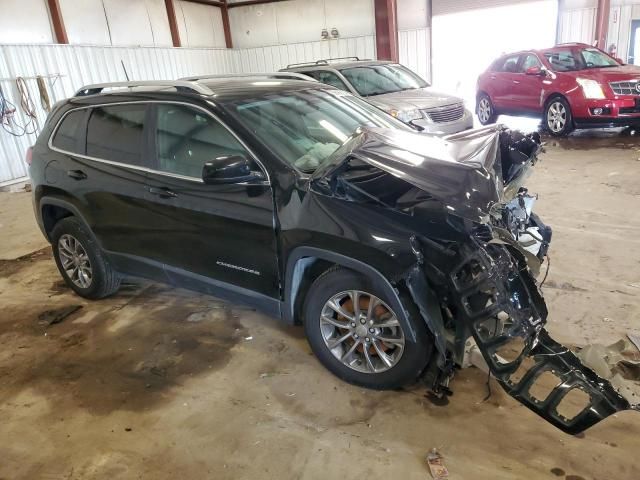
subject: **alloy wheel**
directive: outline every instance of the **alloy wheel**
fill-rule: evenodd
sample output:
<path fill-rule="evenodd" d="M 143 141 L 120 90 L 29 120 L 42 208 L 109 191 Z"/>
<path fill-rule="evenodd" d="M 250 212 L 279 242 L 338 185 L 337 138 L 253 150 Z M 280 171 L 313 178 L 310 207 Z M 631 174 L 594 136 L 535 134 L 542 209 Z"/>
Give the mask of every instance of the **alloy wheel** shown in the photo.
<path fill-rule="evenodd" d="M 482 98 L 479 103 L 478 108 L 478 116 L 481 122 L 484 123 L 488 122 L 491 116 L 491 106 L 489 100 L 486 98 Z"/>
<path fill-rule="evenodd" d="M 86 251 L 80 242 L 73 236 L 69 234 L 63 234 L 58 241 L 58 255 L 63 269 L 70 280 L 77 286 L 84 289 L 88 288 L 92 284 L 93 273 L 90 260 Z"/>
<path fill-rule="evenodd" d="M 567 120 L 567 111 L 564 105 L 560 102 L 553 102 L 549 107 L 547 113 L 547 124 L 550 130 L 554 133 L 558 133 L 563 131 L 565 127 Z"/>
<path fill-rule="evenodd" d="M 321 312 L 320 327 L 325 344 L 332 354 L 346 366 L 361 373 L 380 373 L 395 367 L 404 352 L 405 340 L 404 333 L 396 315 L 388 305 L 375 295 L 359 290 L 351 290 L 338 293 L 326 302 Z"/>

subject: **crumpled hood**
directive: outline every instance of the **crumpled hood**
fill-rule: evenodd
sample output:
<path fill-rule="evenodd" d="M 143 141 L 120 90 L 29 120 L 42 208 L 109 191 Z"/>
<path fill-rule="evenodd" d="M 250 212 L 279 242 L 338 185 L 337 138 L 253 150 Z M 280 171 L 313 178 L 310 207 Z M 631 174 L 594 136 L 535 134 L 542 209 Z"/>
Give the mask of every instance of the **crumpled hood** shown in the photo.
<path fill-rule="evenodd" d="M 434 91 L 429 88 L 415 89 L 366 97 L 367 101 L 386 111 L 393 109 L 402 111 L 418 109 L 426 109 L 463 103 L 461 98 Z"/>
<path fill-rule="evenodd" d="M 364 128 L 337 152 L 342 157 L 337 165 L 328 172 L 316 172 L 316 176 L 327 176 L 350 158 L 356 158 L 404 180 L 421 189 L 441 202 L 453 214 L 479 222 L 486 222 L 493 205 L 511 200 L 531 166 L 536 160 L 541 145 L 538 134 L 525 135 L 496 125 L 444 137 L 436 137 L 408 131 L 376 128 Z"/>

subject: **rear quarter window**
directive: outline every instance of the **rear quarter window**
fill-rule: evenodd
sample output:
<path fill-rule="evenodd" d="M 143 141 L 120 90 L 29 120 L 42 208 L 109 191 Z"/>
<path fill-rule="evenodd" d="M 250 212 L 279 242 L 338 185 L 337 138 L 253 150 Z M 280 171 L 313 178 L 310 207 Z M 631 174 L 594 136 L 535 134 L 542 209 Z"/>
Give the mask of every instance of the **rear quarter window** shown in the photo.
<path fill-rule="evenodd" d="M 106 160 L 140 166 L 144 163 L 142 154 L 143 148 L 143 130 L 146 105 L 142 104 L 133 104 L 129 105 L 123 105 L 96 107 L 91 110 L 87 128 L 86 155 Z"/>
<path fill-rule="evenodd" d="M 69 152 L 79 154 L 84 154 L 84 149 L 80 142 L 86 113 L 86 109 L 72 111 L 64 116 L 54 135 L 52 142 L 53 147 Z"/>

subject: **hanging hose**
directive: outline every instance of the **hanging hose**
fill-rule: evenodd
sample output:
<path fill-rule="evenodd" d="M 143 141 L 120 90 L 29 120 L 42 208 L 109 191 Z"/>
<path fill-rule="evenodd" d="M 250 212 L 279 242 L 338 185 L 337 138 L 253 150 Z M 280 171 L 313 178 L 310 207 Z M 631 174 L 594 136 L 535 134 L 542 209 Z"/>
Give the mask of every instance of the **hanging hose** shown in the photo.
<path fill-rule="evenodd" d="M 41 106 L 44 111 L 48 113 L 51 111 L 51 104 L 50 99 L 46 85 L 43 76 L 37 76 L 36 78 L 40 99 Z"/>

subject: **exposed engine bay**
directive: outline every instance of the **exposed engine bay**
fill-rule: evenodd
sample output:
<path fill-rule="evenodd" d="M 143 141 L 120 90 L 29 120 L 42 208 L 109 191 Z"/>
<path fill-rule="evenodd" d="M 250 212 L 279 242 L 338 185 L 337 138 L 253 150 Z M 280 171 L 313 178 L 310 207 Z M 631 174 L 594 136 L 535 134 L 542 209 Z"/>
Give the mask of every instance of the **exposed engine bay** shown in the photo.
<path fill-rule="evenodd" d="M 475 343 L 488 369 L 508 394 L 565 432 L 577 434 L 617 411 L 639 408 L 626 399 L 607 381 L 582 364 L 575 354 L 553 340 L 545 329 L 548 313 L 538 278 L 546 261 L 553 231 L 533 211 L 537 198 L 523 184 L 543 150 L 538 134 L 526 135 L 500 127 L 490 127 L 436 139 L 403 138 L 404 133 L 391 134 L 386 131 L 366 130 L 341 147 L 341 160 L 319 174 L 328 180 L 326 187 L 333 195 L 352 201 L 375 203 L 414 220 L 415 230 L 407 239 L 415 256 L 415 263 L 394 281 L 396 285 L 406 287 L 432 333 L 436 347 L 434 357 L 422 376 L 429 390 L 438 397 L 450 393 L 450 383 L 457 368 L 468 365 L 469 345 Z"/>

